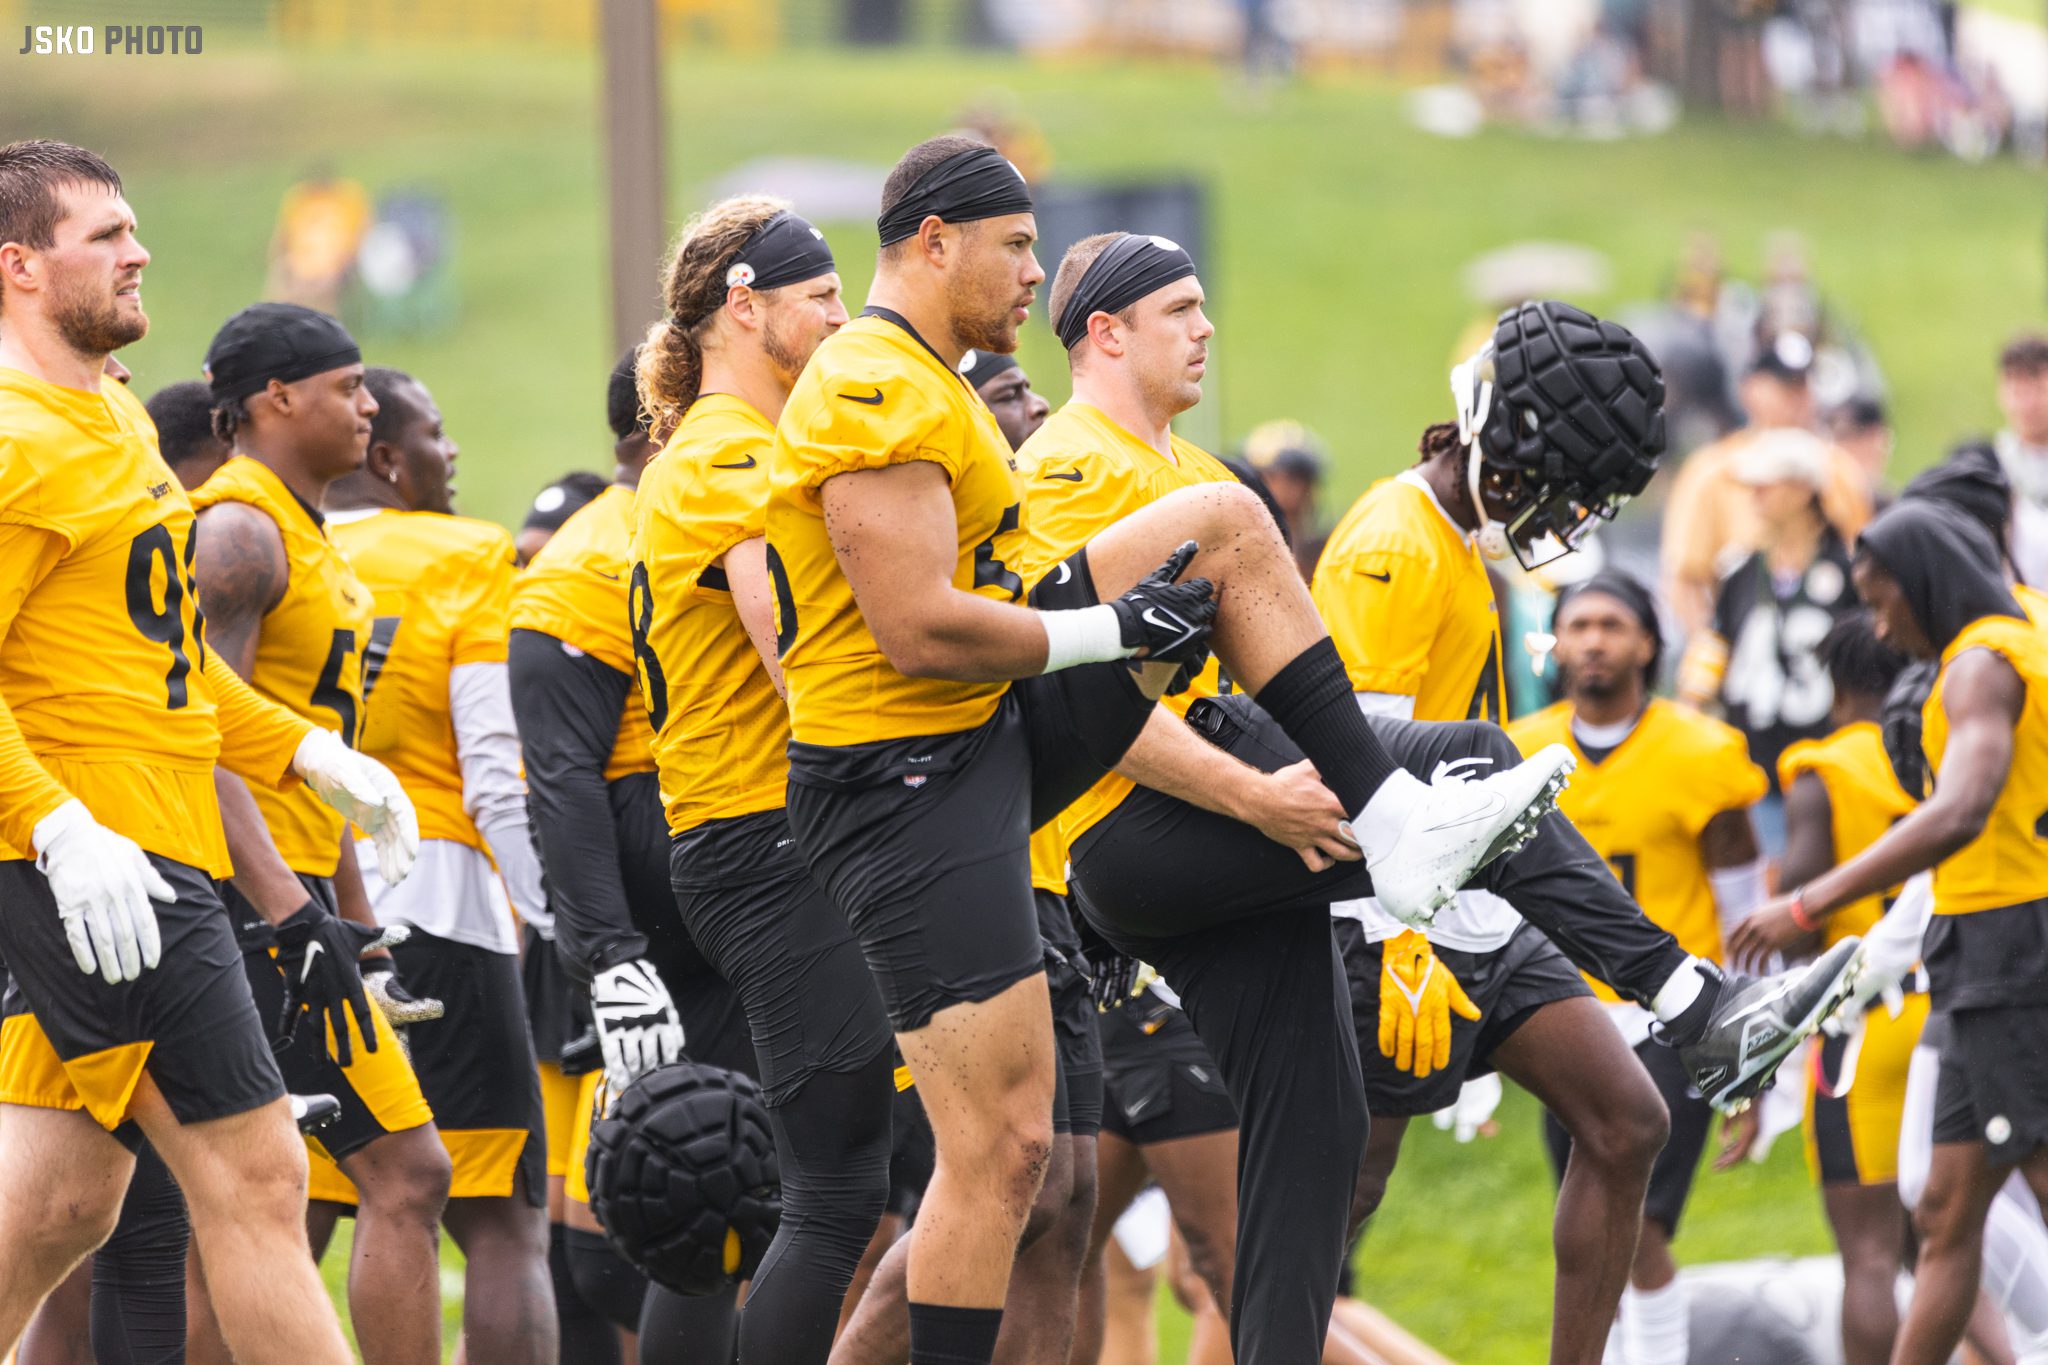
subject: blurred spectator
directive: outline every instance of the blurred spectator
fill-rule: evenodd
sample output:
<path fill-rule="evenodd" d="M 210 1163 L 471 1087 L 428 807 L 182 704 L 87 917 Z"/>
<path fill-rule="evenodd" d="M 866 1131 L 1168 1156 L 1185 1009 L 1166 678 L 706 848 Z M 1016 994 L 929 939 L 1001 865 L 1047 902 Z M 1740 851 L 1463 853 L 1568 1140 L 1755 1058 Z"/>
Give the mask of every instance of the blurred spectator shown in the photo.
<path fill-rule="evenodd" d="M 1782 846 L 1783 825 L 1775 778 L 1778 755 L 1791 743 L 1827 733 L 1833 686 L 1815 651 L 1838 617 L 1858 606 L 1850 583 L 1848 542 L 1829 522 L 1820 501 L 1831 476 L 1831 446 L 1809 431 L 1781 428 L 1761 433 L 1733 455 L 1728 475 L 1752 508 L 1755 550 L 1722 577 L 1716 593 L 1710 631 L 1689 641 L 1679 678 L 1680 698 L 1695 706 L 1718 701 L 1729 722 L 1746 733 L 1752 759 L 1772 775 L 1773 796 L 1758 812 L 1760 836 L 1771 854 Z"/>
<path fill-rule="evenodd" d="M 213 400 L 209 384 L 196 380 L 170 384 L 147 399 L 146 408 L 157 429 L 160 453 L 180 483 L 188 492 L 206 481 L 231 455 L 229 447 L 214 434 L 211 419 Z"/>
<path fill-rule="evenodd" d="M 341 291 L 372 218 L 372 203 L 363 187 L 323 166 L 286 192 L 270 248 L 270 276 L 265 297 L 334 313 L 338 310 Z"/>
<path fill-rule="evenodd" d="M 1862 468 L 1846 451 L 1812 437 L 1816 414 L 1808 380 L 1814 352 L 1804 337 L 1788 333 L 1764 348 L 1745 375 L 1739 393 L 1749 424 L 1688 457 L 1677 474 L 1668 499 L 1661 550 L 1666 601 L 1688 637 L 1707 626 L 1712 615 L 1719 580 L 1731 566 L 1746 559 L 1760 546 L 1757 501 L 1734 471 L 1740 453 L 1764 437 L 1785 430 L 1806 434 L 1822 452 L 1824 476 L 1819 499 L 1827 521 L 1844 541 L 1852 540 L 1869 518 L 1870 504 Z"/>
<path fill-rule="evenodd" d="M 1874 511 L 1889 505 L 1892 495 L 1885 479 L 1888 463 L 1894 449 L 1895 439 L 1885 406 L 1880 399 L 1858 396 L 1835 407 L 1828 417 L 1828 431 L 1835 444 L 1854 458 L 1864 474 L 1866 491 Z"/>
<path fill-rule="evenodd" d="M 2048 335 L 2025 333 L 2011 340 L 2000 355 L 1998 400 L 2006 425 L 1993 440 L 1998 458 L 2014 491 L 2014 507 L 2011 541 L 2012 557 L 2022 581 L 2033 587 L 2048 588 Z"/>
<path fill-rule="evenodd" d="M 1283 525 L 1305 580 L 1312 574 L 1325 538 L 1318 522 L 1317 498 L 1327 469 L 1327 454 L 1321 438 L 1298 421 L 1276 419 L 1260 424 L 1247 436 L 1241 452 L 1243 460 L 1259 473 L 1284 518 Z"/>

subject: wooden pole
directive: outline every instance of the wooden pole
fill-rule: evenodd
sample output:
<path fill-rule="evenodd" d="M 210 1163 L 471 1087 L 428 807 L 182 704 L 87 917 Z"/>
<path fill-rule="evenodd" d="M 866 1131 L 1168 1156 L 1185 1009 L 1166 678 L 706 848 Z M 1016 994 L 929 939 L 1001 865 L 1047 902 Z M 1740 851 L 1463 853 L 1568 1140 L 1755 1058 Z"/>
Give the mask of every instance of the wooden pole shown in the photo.
<path fill-rule="evenodd" d="M 612 349 L 617 354 L 644 337 L 647 326 L 660 314 L 659 275 L 666 234 L 665 172 L 659 27 L 655 0 L 600 0 L 603 93 L 610 213 L 610 286 Z"/>

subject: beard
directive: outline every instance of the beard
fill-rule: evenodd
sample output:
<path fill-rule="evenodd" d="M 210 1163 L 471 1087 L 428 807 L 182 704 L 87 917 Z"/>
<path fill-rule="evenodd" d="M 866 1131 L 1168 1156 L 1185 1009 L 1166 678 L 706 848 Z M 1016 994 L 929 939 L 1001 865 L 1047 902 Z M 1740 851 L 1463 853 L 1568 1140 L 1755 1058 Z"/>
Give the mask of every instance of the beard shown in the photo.
<path fill-rule="evenodd" d="M 793 386 L 817 346 L 818 342 L 793 336 L 794 328 L 786 330 L 779 326 L 775 317 L 770 316 L 762 332 L 762 349 L 786 385 Z"/>
<path fill-rule="evenodd" d="M 949 283 L 948 303 L 952 329 L 956 340 L 973 349 L 1002 354 L 1013 354 L 1017 347 L 1018 324 L 1010 317 L 1011 304 L 1007 298 L 999 305 L 986 300 L 967 280 L 956 280 Z"/>
<path fill-rule="evenodd" d="M 77 353 L 88 356 L 105 356 L 142 338 L 148 330 L 148 318 L 141 312 L 126 314 L 117 298 L 83 285 L 59 286 L 53 295 L 50 316 L 60 338 Z"/>

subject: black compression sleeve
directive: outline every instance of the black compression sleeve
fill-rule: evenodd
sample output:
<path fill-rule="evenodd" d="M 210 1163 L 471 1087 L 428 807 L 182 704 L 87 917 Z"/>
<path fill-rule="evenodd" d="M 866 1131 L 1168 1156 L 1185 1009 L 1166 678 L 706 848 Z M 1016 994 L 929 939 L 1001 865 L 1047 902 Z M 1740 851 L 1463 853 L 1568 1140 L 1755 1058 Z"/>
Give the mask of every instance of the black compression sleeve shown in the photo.
<path fill-rule="evenodd" d="M 545 633 L 520 629 L 511 632 L 508 662 L 512 698 L 526 772 L 530 822 L 539 850 L 547 899 L 556 924 L 556 947 L 568 972 L 586 986 L 597 971 L 647 954 L 647 939 L 634 929 L 621 875 L 618 845 L 604 774 L 632 688 L 631 677 L 585 654 L 570 654 L 561 641 Z"/>

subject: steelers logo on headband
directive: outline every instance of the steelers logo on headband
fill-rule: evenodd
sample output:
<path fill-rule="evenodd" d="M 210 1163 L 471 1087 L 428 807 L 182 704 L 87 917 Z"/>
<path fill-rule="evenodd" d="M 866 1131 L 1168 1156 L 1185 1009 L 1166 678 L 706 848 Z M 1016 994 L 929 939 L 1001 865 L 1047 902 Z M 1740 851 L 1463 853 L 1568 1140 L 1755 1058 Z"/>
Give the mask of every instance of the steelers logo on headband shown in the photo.
<path fill-rule="evenodd" d="M 746 286 L 759 290 L 768 290 L 812 279 L 836 270 L 835 260 L 821 232 L 802 217 L 786 210 L 774 214 L 743 244 L 725 275 L 725 287 Z"/>
<path fill-rule="evenodd" d="M 1088 319 L 1097 312 L 1116 313 L 1159 289 L 1196 273 L 1190 255 L 1176 243 L 1164 237 L 1125 233 L 1109 244 L 1087 267 L 1055 325 L 1061 344 L 1070 350 L 1087 336 Z"/>

